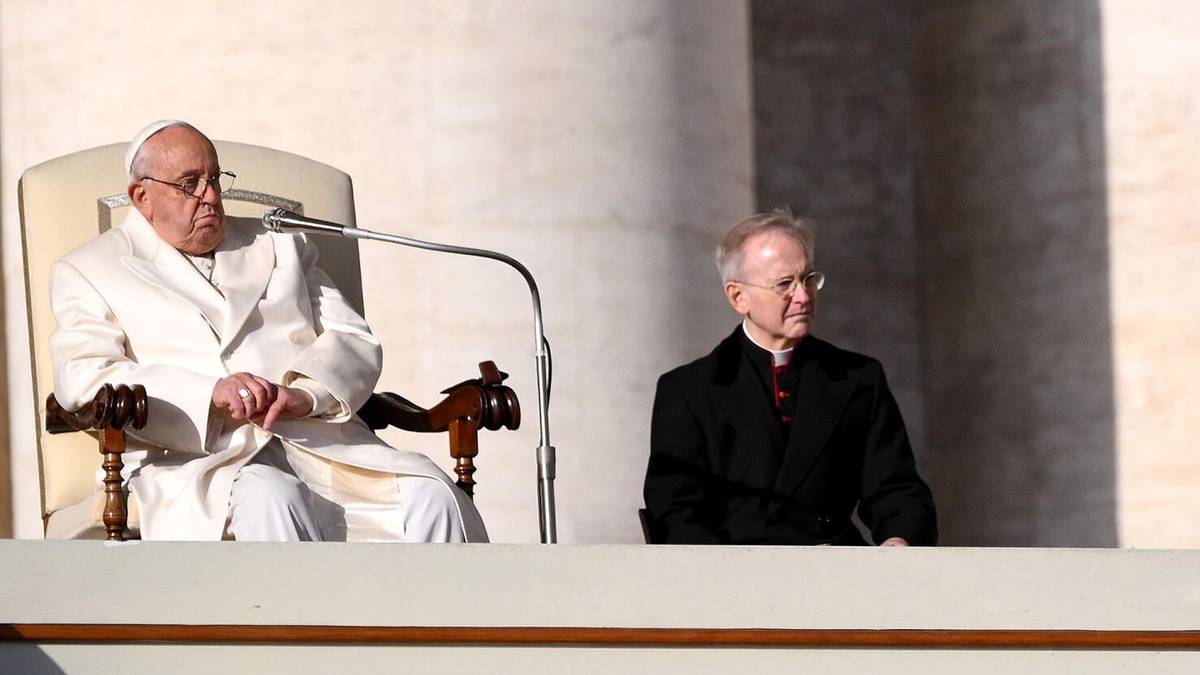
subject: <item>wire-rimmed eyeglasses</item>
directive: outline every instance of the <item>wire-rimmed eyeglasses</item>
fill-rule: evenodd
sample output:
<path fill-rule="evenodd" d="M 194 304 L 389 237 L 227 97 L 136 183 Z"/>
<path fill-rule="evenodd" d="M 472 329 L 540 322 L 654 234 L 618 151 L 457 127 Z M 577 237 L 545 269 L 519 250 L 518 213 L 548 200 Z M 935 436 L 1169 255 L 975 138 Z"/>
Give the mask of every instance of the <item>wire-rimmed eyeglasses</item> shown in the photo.
<path fill-rule="evenodd" d="M 236 174 L 226 171 L 222 171 L 214 175 L 206 177 L 187 177 L 177 183 L 146 176 L 141 180 L 149 180 L 172 187 L 193 198 L 201 199 L 211 183 L 219 195 L 231 189 L 236 178 Z"/>
<path fill-rule="evenodd" d="M 782 297 L 792 296 L 801 284 L 810 292 L 822 289 L 825 283 L 826 277 L 824 273 L 817 271 L 811 271 L 803 275 L 797 276 L 790 275 L 781 278 L 771 285 L 763 285 L 735 279 L 731 281 L 755 287 L 770 290 Z"/>

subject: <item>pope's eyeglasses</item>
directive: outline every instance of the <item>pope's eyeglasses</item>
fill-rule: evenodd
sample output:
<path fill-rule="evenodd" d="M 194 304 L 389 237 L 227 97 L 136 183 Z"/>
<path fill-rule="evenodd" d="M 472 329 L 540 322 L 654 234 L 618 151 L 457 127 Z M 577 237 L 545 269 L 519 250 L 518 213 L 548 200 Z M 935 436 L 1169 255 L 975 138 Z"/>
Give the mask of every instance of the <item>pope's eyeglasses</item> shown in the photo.
<path fill-rule="evenodd" d="M 222 171 L 212 176 L 204 177 L 188 177 L 183 179 L 178 183 L 166 181 L 147 176 L 141 180 L 149 180 L 172 187 L 190 197 L 198 199 L 202 198 L 211 183 L 219 195 L 231 189 L 236 178 L 236 174 L 226 171 Z"/>

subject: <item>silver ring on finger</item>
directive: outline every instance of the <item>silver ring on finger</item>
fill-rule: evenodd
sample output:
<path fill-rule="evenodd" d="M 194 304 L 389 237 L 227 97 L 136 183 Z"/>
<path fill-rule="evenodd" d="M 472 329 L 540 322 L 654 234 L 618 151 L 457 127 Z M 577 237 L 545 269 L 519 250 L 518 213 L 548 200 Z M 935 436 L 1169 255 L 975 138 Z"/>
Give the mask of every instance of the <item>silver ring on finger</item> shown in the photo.
<path fill-rule="evenodd" d="M 250 398 L 252 394 L 250 390 L 243 387 L 244 388 L 239 388 L 237 392 L 240 398 L 245 399 Z"/>

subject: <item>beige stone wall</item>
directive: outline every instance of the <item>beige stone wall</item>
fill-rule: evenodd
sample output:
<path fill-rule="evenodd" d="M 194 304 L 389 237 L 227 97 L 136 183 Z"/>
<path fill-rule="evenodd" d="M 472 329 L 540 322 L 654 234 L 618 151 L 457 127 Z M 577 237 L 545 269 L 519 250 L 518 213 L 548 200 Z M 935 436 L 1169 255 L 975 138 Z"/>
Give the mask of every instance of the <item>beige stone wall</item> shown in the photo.
<path fill-rule="evenodd" d="M 1120 540 L 1127 546 L 1200 547 L 1200 384 L 1200 262 L 1200 88 L 1200 45 L 1200 13 L 1194 3 L 1172 0 L 1135 3 L 1107 0 L 1101 4 L 1105 31 L 1105 126 L 1108 151 L 1109 247 L 1116 396 L 1116 425 Z"/>
<path fill-rule="evenodd" d="M 743 3 L 615 2 L 316 2 L 101 3 L 6 0 L 0 10 L 0 170 L 10 415 L 17 420 L 31 420 L 14 186 L 23 168 L 64 153 L 128 138 L 148 119 L 183 116 L 214 137 L 282 148 L 335 165 L 354 176 L 360 226 L 504 250 L 525 262 L 540 282 L 555 365 L 550 431 L 558 452 L 560 541 L 636 541 L 654 376 L 707 350 L 730 325 L 707 254 L 713 237 L 753 206 L 747 19 Z M 479 464 L 479 504 L 497 541 L 537 541 L 534 447 L 537 443 L 531 318 L 526 290 L 517 275 L 493 262 L 454 259 L 380 245 L 363 247 L 367 316 L 386 345 L 387 361 L 381 387 L 430 404 L 444 386 L 473 375 L 476 361 L 493 357 L 510 374 L 527 413 L 520 432 L 485 436 Z M 21 424 L 12 430 L 17 535 L 39 535 L 32 430 Z M 449 467 L 441 439 L 390 435 L 393 443 L 424 450 Z"/>

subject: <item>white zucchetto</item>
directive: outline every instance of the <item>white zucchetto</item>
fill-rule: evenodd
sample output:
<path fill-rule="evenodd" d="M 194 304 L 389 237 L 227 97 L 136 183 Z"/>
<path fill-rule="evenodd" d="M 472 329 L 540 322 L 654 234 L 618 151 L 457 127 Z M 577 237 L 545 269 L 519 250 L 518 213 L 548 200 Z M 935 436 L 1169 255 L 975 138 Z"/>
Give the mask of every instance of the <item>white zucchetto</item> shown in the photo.
<path fill-rule="evenodd" d="M 128 178 L 132 179 L 132 166 L 139 150 L 146 141 L 155 134 L 166 128 L 176 126 L 185 126 L 195 128 L 185 121 L 172 119 L 173 120 L 159 120 L 151 123 L 142 129 L 130 143 L 125 154 L 124 161 L 124 165 L 126 172 Z"/>

